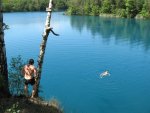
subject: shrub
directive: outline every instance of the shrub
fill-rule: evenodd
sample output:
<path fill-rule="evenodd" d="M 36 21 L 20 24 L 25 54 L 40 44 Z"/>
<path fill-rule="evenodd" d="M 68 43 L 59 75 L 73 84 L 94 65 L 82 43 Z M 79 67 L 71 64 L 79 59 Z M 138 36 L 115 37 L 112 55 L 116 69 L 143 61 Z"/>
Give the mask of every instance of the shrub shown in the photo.
<path fill-rule="evenodd" d="M 104 0 L 101 8 L 101 13 L 111 13 L 111 4 L 110 0 Z"/>
<path fill-rule="evenodd" d="M 9 75 L 8 73 L 9 83 L 10 93 L 13 95 L 19 95 L 23 94 L 24 88 L 24 80 L 23 76 L 21 72 L 22 69 L 25 64 L 22 59 L 21 56 L 19 56 L 15 58 L 12 58 L 9 66 Z"/>
<path fill-rule="evenodd" d="M 143 10 L 140 12 L 140 16 L 141 14 L 143 18 L 150 18 L 150 15 L 147 11 Z"/>
<path fill-rule="evenodd" d="M 95 5 L 93 5 L 92 8 L 91 15 L 99 15 L 99 6 Z"/>
<path fill-rule="evenodd" d="M 127 17 L 126 12 L 126 10 L 124 9 L 116 9 L 116 15 L 120 17 Z"/>

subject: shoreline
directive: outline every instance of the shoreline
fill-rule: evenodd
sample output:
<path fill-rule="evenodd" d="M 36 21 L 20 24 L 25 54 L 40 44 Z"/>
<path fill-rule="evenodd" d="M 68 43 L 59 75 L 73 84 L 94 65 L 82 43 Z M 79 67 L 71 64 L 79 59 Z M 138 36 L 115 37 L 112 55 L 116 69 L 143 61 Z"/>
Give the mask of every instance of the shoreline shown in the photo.
<path fill-rule="evenodd" d="M 145 18 L 141 15 L 139 14 L 137 15 L 133 18 L 122 17 L 118 15 L 114 14 L 110 14 L 102 13 L 103 14 L 95 15 L 80 15 L 74 14 L 77 16 L 96 16 L 110 18 L 118 18 L 131 19 L 144 20 L 150 20 L 150 16 L 149 18 Z M 11 12 L 7 11 L 2 13 L 33 13 L 36 12 L 34 13 L 39 12 L 47 12 L 45 11 L 9 11 Z M 59 11 L 55 10 L 52 12 L 64 12 L 63 15 L 67 15 L 71 16 L 72 15 L 68 14 L 64 11 Z"/>
<path fill-rule="evenodd" d="M 141 15 L 138 15 L 133 18 L 122 17 L 118 15 L 112 14 L 101 14 L 98 16 L 102 17 L 111 18 L 119 18 L 130 19 L 143 20 L 150 20 L 149 18 L 145 18 Z"/>
<path fill-rule="evenodd" d="M 91 14 L 87 15 L 83 15 L 85 14 L 81 15 L 75 14 L 77 16 L 96 16 L 108 18 L 119 18 L 130 19 L 143 20 L 150 20 L 150 16 L 149 18 L 145 18 L 141 15 L 139 14 L 134 17 L 135 18 L 122 17 L 118 15 L 114 14 L 100 13 L 102 14 L 96 15 L 89 15 Z M 70 15 L 71 17 L 71 14 L 67 14 L 66 12 L 62 13 L 65 15 Z"/>

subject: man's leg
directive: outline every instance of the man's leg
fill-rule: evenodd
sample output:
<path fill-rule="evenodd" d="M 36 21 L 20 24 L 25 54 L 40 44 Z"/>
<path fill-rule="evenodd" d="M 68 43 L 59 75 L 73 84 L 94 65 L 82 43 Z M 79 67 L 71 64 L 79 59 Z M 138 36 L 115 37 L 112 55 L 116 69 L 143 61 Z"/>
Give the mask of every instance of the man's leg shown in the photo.
<path fill-rule="evenodd" d="M 25 96 L 28 97 L 28 86 L 29 85 L 25 84 L 24 89 Z"/>
<path fill-rule="evenodd" d="M 33 86 L 31 98 L 34 98 L 35 94 L 35 83 Z"/>
<path fill-rule="evenodd" d="M 34 98 L 35 96 L 35 86 L 36 88 L 35 82 L 35 78 L 33 76 L 31 84 L 33 86 L 31 98 Z"/>

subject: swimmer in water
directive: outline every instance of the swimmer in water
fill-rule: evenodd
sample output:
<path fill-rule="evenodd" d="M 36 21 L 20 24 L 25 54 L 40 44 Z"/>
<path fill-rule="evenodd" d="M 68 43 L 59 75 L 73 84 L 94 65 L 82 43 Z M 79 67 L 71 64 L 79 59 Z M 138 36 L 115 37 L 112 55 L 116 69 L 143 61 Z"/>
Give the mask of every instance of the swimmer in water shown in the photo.
<path fill-rule="evenodd" d="M 100 74 L 101 79 L 102 78 L 106 76 L 110 76 L 110 72 L 109 74 L 108 70 L 104 71 L 104 72 Z"/>

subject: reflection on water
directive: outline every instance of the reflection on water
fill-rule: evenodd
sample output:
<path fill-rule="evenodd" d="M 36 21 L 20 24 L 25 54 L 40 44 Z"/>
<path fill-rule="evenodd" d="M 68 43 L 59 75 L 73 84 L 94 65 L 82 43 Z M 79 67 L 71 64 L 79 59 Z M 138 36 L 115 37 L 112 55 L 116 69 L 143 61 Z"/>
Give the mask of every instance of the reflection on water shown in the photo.
<path fill-rule="evenodd" d="M 150 21 L 148 20 L 144 20 L 126 19 L 107 18 L 92 16 L 71 16 L 71 24 L 73 28 L 75 28 L 81 32 L 85 28 L 94 36 L 99 35 L 103 37 L 101 38 L 107 39 L 108 42 L 110 38 L 113 37 L 115 38 L 115 41 L 119 41 L 119 40 L 123 41 L 127 41 L 131 44 L 143 45 L 141 46 L 143 46 L 145 50 L 149 50 L 150 46 L 150 32 L 149 34 L 150 28 Z"/>

